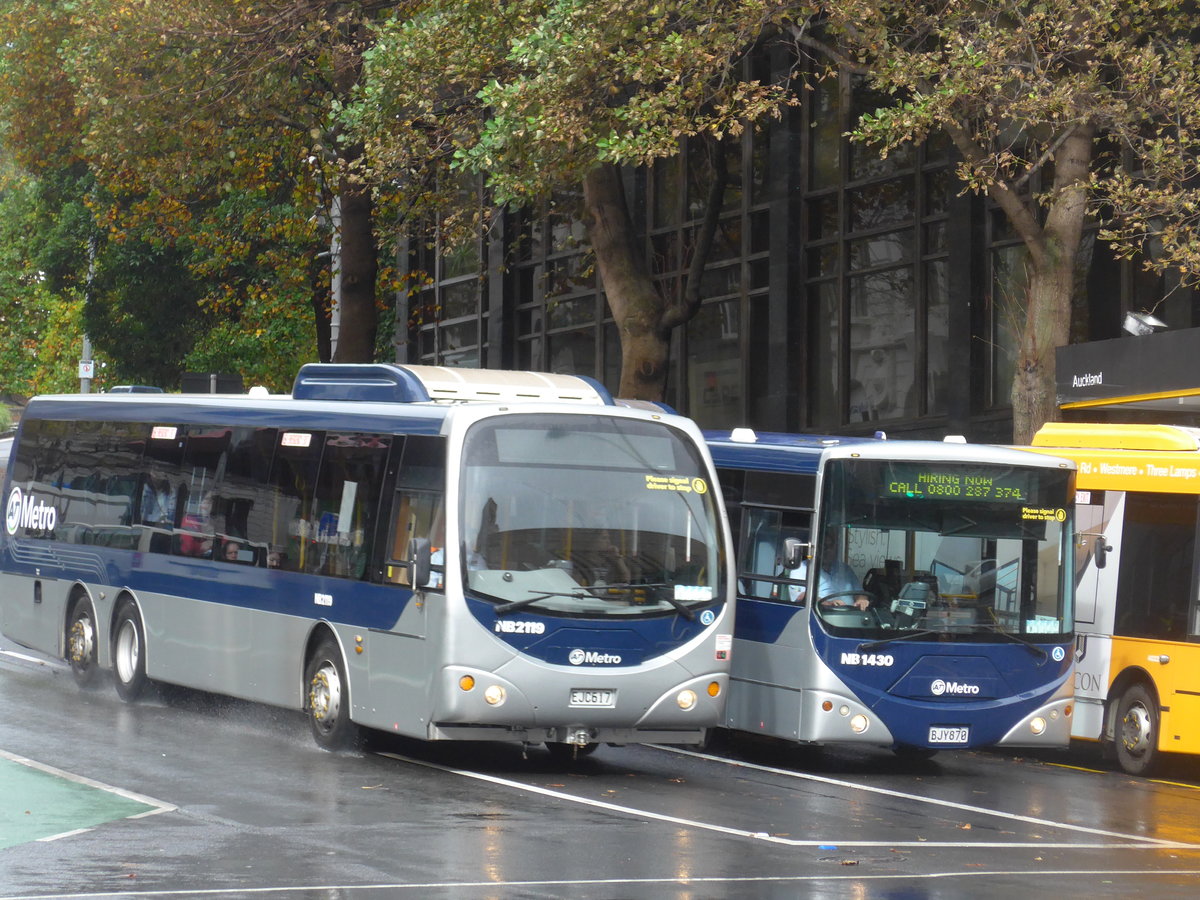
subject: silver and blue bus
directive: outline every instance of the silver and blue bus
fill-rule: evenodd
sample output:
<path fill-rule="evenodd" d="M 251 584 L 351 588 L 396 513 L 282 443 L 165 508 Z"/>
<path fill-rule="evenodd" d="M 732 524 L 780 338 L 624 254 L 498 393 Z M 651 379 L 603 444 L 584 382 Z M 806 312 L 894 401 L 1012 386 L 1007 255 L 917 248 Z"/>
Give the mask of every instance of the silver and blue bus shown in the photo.
<path fill-rule="evenodd" d="M 66 660 L 82 685 L 110 670 L 119 696 L 132 702 L 154 681 L 306 711 L 315 740 L 327 748 L 351 746 L 369 729 L 425 739 L 544 743 L 555 753 L 587 752 L 601 742 L 698 743 L 721 720 L 727 685 L 734 608 L 730 540 L 710 458 L 696 425 L 678 416 L 619 405 L 595 381 L 570 376 L 393 365 L 305 365 L 288 395 L 192 395 L 144 393 L 34 397 L 23 414 L 5 485 L 6 523 L 0 547 L 0 628 L 14 642 Z"/>
<path fill-rule="evenodd" d="M 737 430 L 705 433 L 725 497 L 737 547 L 738 607 L 726 727 L 803 743 L 858 742 L 890 747 L 900 754 L 926 757 L 943 748 L 1066 746 L 1072 729 L 1074 464 L 1017 450 L 957 443 L 771 434 Z"/>

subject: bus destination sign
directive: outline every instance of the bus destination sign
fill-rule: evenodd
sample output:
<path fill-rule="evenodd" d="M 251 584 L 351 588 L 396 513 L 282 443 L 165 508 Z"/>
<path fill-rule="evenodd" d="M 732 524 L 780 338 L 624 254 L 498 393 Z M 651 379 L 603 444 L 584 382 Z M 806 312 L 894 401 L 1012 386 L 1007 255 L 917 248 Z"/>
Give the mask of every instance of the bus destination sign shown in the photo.
<path fill-rule="evenodd" d="M 1030 501 L 1030 486 L 1028 473 L 1011 470 L 974 470 L 968 467 L 951 467 L 922 464 L 897 463 L 891 466 L 881 487 L 882 497 L 918 500 L 925 499 L 955 500 L 981 502 L 1022 503 Z"/>

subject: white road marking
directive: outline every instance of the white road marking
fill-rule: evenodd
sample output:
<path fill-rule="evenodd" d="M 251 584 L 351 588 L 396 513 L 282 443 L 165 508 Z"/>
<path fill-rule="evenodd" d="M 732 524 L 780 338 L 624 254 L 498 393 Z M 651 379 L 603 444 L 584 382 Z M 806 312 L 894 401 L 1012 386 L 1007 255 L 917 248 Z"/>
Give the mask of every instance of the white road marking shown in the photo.
<path fill-rule="evenodd" d="M 66 668 L 65 663 L 59 663 L 58 661 L 35 657 L 25 654 L 10 650 L 0 650 L 0 655 L 8 656 L 20 660 L 41 666 L 45 666 L 53 668 Z"/>
<path fill-rule="evenodd" d="M 1200 849 L 1200 844 L 1173 841 L 1088 827 L 1001 811 L 918 795 L 802 772 L 734 760 L 700 752 L 662 745 L 647 745 L 663 751 L 801 780 L 805 780 L 856 791 L 866 792 L 925 804 L 944 807 L 967 813 L 990 816 L 1044 827 L 1048 827 L 1149 845 L 1152 849 Z M 851 842 L 823 841 L 841 846 L 856 846 Z M 872 842 L 861 846 L 891 846 L 885 842 Z M 1001 846 L 1005 845 L 965 844 L 962 846 Z M 1090 845 L 1067 845 L 1072 846 L 1094 846 Z"/>
<path fill-rule="evenodd" d="M 56 768 L 0 749 L 0 758 L 46 773 L 67 781 L 97 789 L 151 807 L 150 810 L 122 818 L 143 818 L 150 815 L 178 810 L 176 806 L 162 801 Z M 56 835 L 55 838 L 65 835 Z"/>
<path fill-rule="evenodd" d="M 689 751 L 679 751 L 674 748 L 657 747 L 732 765 L 743 765 L 763 771 L 808 777 L 832 785 L 869 790 L 899 798 L 951 807 L 961 810 L 1117 839 L 1112 841 L 1090 843 L 1060 842 L 896 841 L 843 841 L 835 839 L 803 840 L 674 816 L 589 798 L 466 769 L 459 769 L 387 752 L 378 755 L 471 779 L 632 817 L 666 822 L 670 824 L 792 847 L 885 848 L 1028 849 L 1200 849 L 1200 845 L 1128 835 L 1003 813 L 881 789 L 863 788 L 848 782 L 740 763 Z"/>
<path fill-rule="evenodd" d="M 548 880 L 409 882 L 365 884 L 324 884 L 258 887 L 152 890 L 11 895 L 0 896 L 0 900 L 122 900 L 128 898 L 212 897 L 280 894 L 293 896 L 298 892 L 325 893 L 360 893 L 380 891 L 461 891 L 477 889 L 490 898 L 503 889 L 536 888 L 555 889 L 556 895 L 567 896 L 562 890 L 577 887 L 601 887 L 719 885 L 792 884 L 888 882 L 913 882 L 926 880 L 1011 878 L 1024 876 L 1082 878 L 1132 876 L 1150 881 L 1157 877 L 1198 876 L 1200 869 L 1156 870 L 1134 869 L 1037 869 L 1024 870 L 970 871 L 963 870 L 932 873 L 750 876 L 675 876 L 660 878 L 635 878 Z"/>

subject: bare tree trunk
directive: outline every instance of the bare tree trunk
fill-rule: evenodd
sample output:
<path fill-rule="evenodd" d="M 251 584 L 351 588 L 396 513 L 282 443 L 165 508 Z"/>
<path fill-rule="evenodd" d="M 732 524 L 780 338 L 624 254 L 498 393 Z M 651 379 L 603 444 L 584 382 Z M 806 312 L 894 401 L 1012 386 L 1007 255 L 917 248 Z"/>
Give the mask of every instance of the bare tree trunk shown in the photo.
<path fill-rule="evenodd" d="M 617 395 L 625 398 L 661 401 L 665 395 L 668 366 L 670 332 L 660 326 L 664 301 L 650 275 L 643 249 L 636 239 L 619 171 L 614 166 L 606 165 L 591 171 L 584 179 L 585 219 L 599 274 L 620 335 L 622 354 L 621 380 Z"/>
<path fill-rule="evenodd" d="M 1093 151 L 1094 128 L 1081 125 L 1063 144 L 1055 158 L 1054 196 L 1049 205 L 1047 219 L 1033 242 L 1025 238 L 1031 252 L 1031 275 L 1025 321 L 1019 344 L 1016 371 L 1012 388 L 1014 442 L 1026 445 L 1044 422 L 1057 420 L 1055 349 L 1069 343 L 1072 302 L 1076 284 L 1076 271 L 1087 209 L 1086 184 Z"/>
<path fill-rule="evenodd" d="M 373 227 L 373 205 L 370 190 L 362 185 L 342 184 L 340 193 L 341 230 L 340 259 L 332 261 L 335 266 L 340 266 L 341 289 L 339 298 L 340 322 L 336 348 L 333 354 L 333 363 L 364 363 L 373 361 L 377 323 L 375 292 L 378 262 Z"/>
<path fill-rule="evenodd" d="M 1045 271 L 1035 265 L 1030 278 L 1025 321 L 1020 339 L 1012 392 L 1014 443 L 1026 445 L 1044 422 L 1057 420 L 1055 350 L 1069 341 L 1070 302 L 1074 285 L 1074 260 L 1068 260 L 1064 263 L 1057 263 Z"/>
<path fill-rule="evenodd" d="M 662 401 L 665 397 L 672 329 L 686 324 L 698 313 L 702 302 L 702 276 L 716 236 L 728 175 L 723 148 L 719 142 L 712 142 L 714 176 L 709 187 L 705 217 L 700 226 L 680 295 L 673 299 L 664 296 L 653 281 L 642 244 L 636 238 L 618 168 L 607 165 L 591 172 L 584 180 L 585 217 L 596 263 L 621 338 L 622 366 L 618 397 Z"/>

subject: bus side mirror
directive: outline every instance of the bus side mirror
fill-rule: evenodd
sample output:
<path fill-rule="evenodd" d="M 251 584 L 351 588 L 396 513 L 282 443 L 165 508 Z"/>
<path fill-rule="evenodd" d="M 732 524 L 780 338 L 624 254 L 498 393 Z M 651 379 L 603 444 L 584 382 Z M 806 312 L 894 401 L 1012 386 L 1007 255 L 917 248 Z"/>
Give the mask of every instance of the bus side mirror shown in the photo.
<path fill-rule="evenodd" d="M 1107 553 L 1113 549 L 1111 545 L 1108 545 L 1105 536 L 1101 534 L 1096 537 L 1093 547 L 1097 569 L 1105 568 Z"/>
<path fill-rule="evenodd" d="M 806 560 L 812 545 L 795 538 L 784 538 L 783 569 L 790 570 L 798 568 Z"/>
<path fill-rule="evenodd" d="M 411 571 L 411 584 L 416 588 L 423 588 L 429 584 L 431 569 L 431 550 L 429 538 L 416 537 L 409 540 L 407 552 L 408 561 Z"/>

